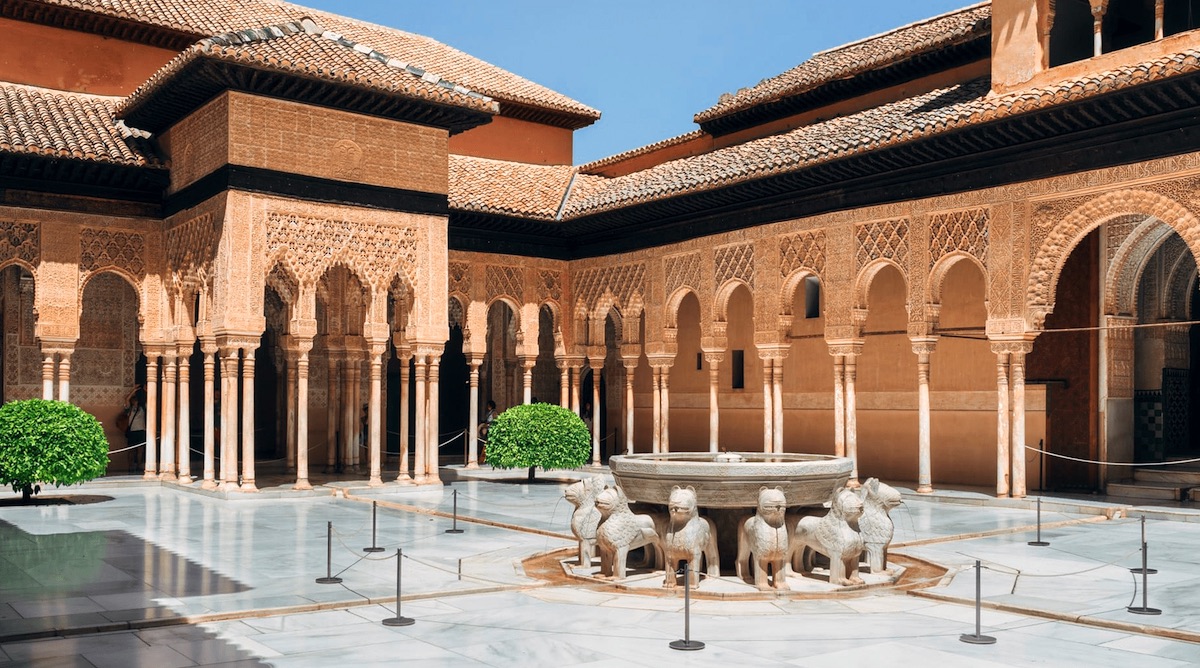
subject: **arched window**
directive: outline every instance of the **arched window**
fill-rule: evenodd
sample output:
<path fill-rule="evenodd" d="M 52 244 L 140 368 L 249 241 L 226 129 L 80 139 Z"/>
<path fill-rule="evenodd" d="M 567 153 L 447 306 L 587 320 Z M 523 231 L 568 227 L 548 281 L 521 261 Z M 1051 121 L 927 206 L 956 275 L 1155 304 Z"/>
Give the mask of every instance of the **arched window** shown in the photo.
<path fill-rule="evenodd" d="M 1102 50 L 1106 53 L 1153 41 L 1155 37 L 1154 23 L 1155 19 L 1155 0 L 1109 0 L 1102 24 Z"/>

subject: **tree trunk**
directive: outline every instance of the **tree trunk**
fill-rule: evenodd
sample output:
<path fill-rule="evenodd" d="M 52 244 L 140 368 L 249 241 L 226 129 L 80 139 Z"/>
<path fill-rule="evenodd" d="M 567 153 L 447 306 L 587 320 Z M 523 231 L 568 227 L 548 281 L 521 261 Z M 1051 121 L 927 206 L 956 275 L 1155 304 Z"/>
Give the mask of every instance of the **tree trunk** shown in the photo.
<path fill-rule="evenodd" d="M 535 481 L 535 472 L 536 468 L 535 466 L 531 466 L 528 471 L 528 476 L 527 481 L 531 483 Z"/>
<path fill-rule="evenodd" d="M 25 485 L 22 489 L 22 505 L 30 502 L 32 498 L 33 494 L 33 485 Z"/>

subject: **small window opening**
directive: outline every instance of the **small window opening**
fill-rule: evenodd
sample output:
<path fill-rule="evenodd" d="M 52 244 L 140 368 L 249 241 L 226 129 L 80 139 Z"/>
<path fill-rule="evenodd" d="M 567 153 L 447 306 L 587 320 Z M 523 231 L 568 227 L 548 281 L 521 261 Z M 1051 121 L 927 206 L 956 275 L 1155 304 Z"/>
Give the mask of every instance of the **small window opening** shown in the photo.
<path fill-rule="evenodd" d="M 733 350 L 731 357 L 732 389 L 744 389 L 745 385 L 744 368 L 744 350 Z"/>
<path fill-rule="evenodd" d="M 804 286 L 805 290 L 805 319 L 818 318 L 821 316 L 820 289 L 820 283 L 818 278 L 810 276 L 805 278 Z"/>

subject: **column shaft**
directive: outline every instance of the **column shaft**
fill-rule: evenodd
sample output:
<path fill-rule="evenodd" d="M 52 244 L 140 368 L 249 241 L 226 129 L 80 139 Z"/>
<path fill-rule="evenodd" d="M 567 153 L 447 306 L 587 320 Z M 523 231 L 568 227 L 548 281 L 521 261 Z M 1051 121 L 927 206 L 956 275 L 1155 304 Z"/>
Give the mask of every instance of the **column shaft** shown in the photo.
<path fill-rule="evenodd" d="M 55 354 L 56 353 L 50 352 L 48 353 L 43 353 L 42 374 L 43 387 L 42 398 L 45 400 L 54 400 Z"/>
<path fill-rule="evenodd" d="M 60 359 L 58 367 L 58 400 L 64 402 L 70 402 L 70 394 L 69 390 L 70 384 L 71 351 L 62 351 L 60 354 Z"/>
<path fill-rule="evenodd" d="M 661 395 L 661 381 L 662 369 L 658 366 L 652 366 L 652 417 L 653 421 L 652 442 L 652 452 L 656 454 L 661 453 L 662 412 Z"/>
<path fill-rule="evenodd" d="M 783 414 L 782 393 L 783 359 L 773 359 L 773 395 L 772 400 L 774 413 L 773 424 L 773 452 L 778 453 L 783 453 Z"/>
<path fill-rule="evenodd" d="M 846 456 L 845 403 L 845 368 L 844 355 L 834 355 L 834 416 L 835 438 L 835 456 L 842 457 Z"/>
<path fill-rule="evenodd" d="M 308 479 L 309 471 L 308 444 L 308 392 L 309 358 L 307 350 L 300 353 L 296 363 L 296 432 L 295 436 L 297 481 L 293 488 L 303 490 L 312 489 Z"/>
<path fill-rule="evenodd" d="M 398 356 L 400 363 L 400 392 L 399 401 L 400 423 L 399 446 L 400 450 L 399 457 L 399 470 L 396 482 L 407 484 L 412 482 L 412 477 L 409 472 L 410 424 L 410 366 L 411 356 L 402 352 Z"/>
<path fill-rule="evenodd" d="M 177 370 L 177 359 L 173 354 L 166 357 L 163 367 L 162 394 L 162 426 L 160 479 L 171 481 L 176 480 L 176 443 L 175 439 L 177 392 L 176 384 Z"/>
<path fill-rule="evenodd" d="M 773 368 L 771 360 L 764 358 L 762 362 L 763 390 L 763 453 L 769 453 L 773 451 L 773 433 L 774 429 L 773 420 L 774 415 L 773 402 L 773 384 L 772 380 Z"/>
<path fill-rule="evenodd" d="M 1009 359 L 1008 353 L 997 353 L 997 436 L 996 459 L 997 470 L 996 485 L 996 497 L 1007 497 L 1010 493 L 1010 417 L 1008 373 Z"/>
<path fill-rule="evenodd" d="M 370 376 L 370 386 L 368 419 L 369 457 L 369 479 L 368 484 L 372 486 L 382 486 L 381 467 L 381 440 L 380 435 L 381 418 L 382 368 L 381 351 L 371 351 L 369 372 Z"/>
<path fill-rule="evenodd" d="M 592 421 L 592 443 L 593 447 L 592 466 L 600 466 L 600 440 L 601 418 L 600 392 L 599 388 L 603 366 L 596 366 L 591 366 L 593 373 Z"/>
<path fill-rule="evenodd" d="M 718 453 L 719 447 L 719 361 L 715 359 L 709 359 L 709 453 Z"/>
<path fill-rule="evenodd" d="M 845 359 L 845 378 L 846 400 L 845 404 L 846 416 L 846 456 L 853 460 L 853 469 L 850 481 L 856 483 L 859 476 L 858 472 L 859 468 L 857 454 L 856 393 L 855 387 L 856 373 L 856 355 L 848 355 Z"/>
<path fill-rule="evenodd" d="M 439 393 L 440 355 L 430 355 L 428 398 L 429 410 L 429 429 L 431 434 L 430 443 L 428 444 L 429 452 L 426 459 L 426 466 L 431 482 L 440 484 L 439 465 L 440 429 L 439 401 L 440 397 Z"/>
<path fill-rule="evenodd" d="M 662 419 L 662 434 L 660 440 L 661 453 L 670 453 L 670 410 L 669 385 L 671 366 L 664 366 L 660 378 L 661 383 Z"/>
<path fill-rule="evenodd" d="M 242 465 L 243 469 L 241 492 L 252 492 L 257 491 L 255 480 L 255 393 L 254 389 L 255 373 L 255 349 L 246 347 L 242 368 Z"/>
<path fill-rule="evenodd" d="M 1012 463 L 1012 497 L 1017 498 L 1023 498 L 1027 495 L 1025 463 L 1026 459 L 1025 436 L 1025 352 L 1014 352 L 1011 357 L 1012 395 L 1012 447 L 1011 451 Z"/>
<path fill-rule="evenodd" d="M 932 493 L 931 478 L 930 409 L 929 378 L 930 358 L 929 352 L 919 352 L 918 358 L 918 493 Z"/>
<path fill-rule="evenodd" d="M 339 447 L 339 425 L 340 415 L 339 404 L 341 383 L 339 362 L 334 351 L 328 351 L 327 404 L 327 421 L 326 470 L 327 474 L 336 471 L 337 463 L 337 454 Z"/>
<path fill-rule="evenodd" d="M 190 427 L 190 357 L 181 354 L 178 359 L 178 408 L 177 415 L 178 425 L 177 429 L 178 451 L 178 479 L 181 484 L 190 484 L 192 480 L 190 469 L 191 450 Z"/>
<path fill-rule="evenodd" d="M 202 489 L 212 489 L 216 487 L 215 474 L 215 418 L 214 411 L 215 351 L 203 348 L 204 410 L 204 456 Z"/>
<path fill-rule="evenodd" d="M 288 470 L 292 470 L 296 467 L 297 449 L 296 439 L 297 433 L 297 396 L 298 392 L 297 379 L 297 354 L 288 350 L 285 354 L 285 395 L 284 399 L 285 411 L 284 427 L 286 452 L 285 461 Z"/>
<path fill-rule="evenodd" d="M 479 373 L 481 361 L 470 360 L 469 365 L 469 421 L 467 427 L 468 458 L 466 467 L 470 469 L 478 468 L 478 452 L 479 398 Z"/>
<path fill-rule="evenodd" d="M 157 464 L 156 460 L 157 440 L 158 392 L 157 378 L 158 374 L 157 354 L 151 353 L 147 357 L 146 398 L 146 463 L 144 475 L 144 479 L 157 479 Z"/>
<path fill-rule="evenodd" d="M 415 404 L 416 408 L 415 417 L 414 468 L 414 479 L 417 484 L 424 484 L 429 482 L 426 466 L 426 453 L 428 437 L 427 423 L 426 386 L 426 355 L 419 353 L 416 357 L 415 370 Z"/>
<path fill-rule="evenodd" d="M 626 454 L 633 454 L 634 450 L 634 442 L 633 438 L 634 424 L 634 375 L 636 367 L 636 360 L 634 361 L 635 366 L 626 366 L 625 401 L 625 450 Z"/>

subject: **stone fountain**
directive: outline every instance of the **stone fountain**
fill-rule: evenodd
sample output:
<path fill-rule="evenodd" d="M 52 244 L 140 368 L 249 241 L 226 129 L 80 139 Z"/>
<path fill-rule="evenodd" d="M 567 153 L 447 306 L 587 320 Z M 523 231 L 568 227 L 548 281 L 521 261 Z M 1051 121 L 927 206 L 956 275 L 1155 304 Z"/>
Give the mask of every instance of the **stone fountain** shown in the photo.
<path fill-rule="evenodd" d="M 711 583 L 736 570 L 740 582 L 753 571 L 755 588 L 786 590 L 792 570 L 811 571 L 816 553 L 834 558 L 843 569 L 831 566 L 830 585 L 862 584 L 857 568 L 865 537 L 885 536 L 890 543 L 889 502 L 874 503 L 882 511 L 873 513 L 869 530 L 858 526 L 868 488 L 856 493 L 845 488 L 853 470 L 853 461 L 843 457 L 790 453 L 663 453 L 613 456 L 609 463 L 617 487 L 597 493 L 595 480 L 587 480 L 568 487 L 567 496 L 577 508 L 572 527 L 589 517 L 591 498 L 603 516 L 596 534 L 601 537 L 601 576 L 625 580 L 624 556 L 632 546 L 646 545 L 647 561 L 666 562 L 665 587 L 675 586 L 674 561 L 688 561 L 694 570 L 705 566 Z M 580 542 L 580 568 L 591 569 L 589 534 L 575 529 Z M 871 572 L 884 569 L 871 558 Z M 878 498 L 881 483 L 870 481 Z M 754 569 L 749 562 L 751 552 L 757 561 Z M 822 513 L 821 525 L 813 525 Z"/>

